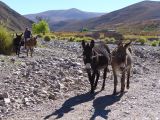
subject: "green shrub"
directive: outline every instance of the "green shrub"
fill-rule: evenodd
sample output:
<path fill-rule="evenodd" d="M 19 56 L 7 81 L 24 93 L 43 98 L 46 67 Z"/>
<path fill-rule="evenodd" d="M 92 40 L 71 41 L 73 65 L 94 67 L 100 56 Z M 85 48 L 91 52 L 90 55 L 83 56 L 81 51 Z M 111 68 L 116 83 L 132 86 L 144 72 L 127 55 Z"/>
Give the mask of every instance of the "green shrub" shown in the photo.
<path fill-rule="evenodd" d="M 38 34 L 37 36 L 38 38 L 42 38 L 44 36 L 42 34 Z"/>
<path fill-rule="evenodd" d="M 13 43 L 11 35 L 9 31 L 1 26 L 0 27 L 0 54 L 11 54 L 12 50 L 12 43 Z"/>
<path fill-rule="evenodd" d="M 90 41 L 94 39 L 90 37 L 89 37 L 83 37 L 83 40 L 88 41 Z M 82 39 L 82 38 L 81 37 L 81 39 Z"/>
<path fill-rule="evenodd" d="M 103 40 L 108 44 L 115 44 L 116 40 L 113 38 L 109 38 L 107 37 Z"/>
<path fill-rule="evenodd" d="M 82 28 L 81 32 L 85 32 L 89 31 L 88 28 Z"/>
<path fill-rule="evenodd" d="M 56 39 L 56 36 L 54 35 L 49 36 L 53 39 Z"/>
<path fill-rule="evenodd" d="M 47 42 L 51 40 L 51 37 L 49 36 L 45 36 L 44 39 L 44 41 L 48 41 Z"/>
<path fill-rule="evenodd" d="M 74 37 L 70 37 L 68 41 L 70 42 L 74 42 L 75 40 L 75 38 Z"/>
<path fill-rule="evenodd" d="M 159 39 L 158 46 L 160 46 L 160 41 Z"/>
<path fill-rule="evenodd" d="M 158 45 L 160 43 L 157 41 L 153 41 L 152 43 L 151 41 L 151 46 L 155 46 L 154 47 Z"/>
<path fill-rule="evenodd" d="M 85 39 L 81 38 L 76 38 L 75 41 L 78 42 L 82 42 L 82 40 L 87 41 Z"/>
<path fill-rule="evenodd" d="M 148 41 L 144 38 L 139 38 L 137 42 L 138 42 L 142 43 L 140 44 L 143 45 Z"/>

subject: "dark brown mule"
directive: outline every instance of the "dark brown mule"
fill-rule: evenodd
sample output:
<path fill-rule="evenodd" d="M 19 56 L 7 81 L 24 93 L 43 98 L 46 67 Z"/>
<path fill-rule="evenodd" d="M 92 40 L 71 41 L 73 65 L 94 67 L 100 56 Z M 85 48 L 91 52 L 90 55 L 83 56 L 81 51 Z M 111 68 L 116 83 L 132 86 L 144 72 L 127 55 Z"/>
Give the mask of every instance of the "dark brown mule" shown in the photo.
<path fill-rule="evenodd" d="M 131 52 L 132 54 L 130 47 L 129 47 L 131 43 L 130 41 L 129 43 L 125 44 L 125 45 L 121 43 L 118 46 L 114 51 L 113 49 L 112 56 L 112 61 L 111 63 L 113 71 L 114 79 L 114 90 L 113 94 L 116 94 L 117 80 L 117 74 L 120 73 L 122 74 L 121 79 L 121 92 L 124 92 L 125 86 L 125 77 L 127 72 L 127 89 L 129 89 L 129 83 L 130 75 L 132 64 L 132 59 Z"/>
<path fill-rule="evenodd" d="M 91 87 L 91 93 L 94 93 L 94 91 L 96 88 L 100 74 L 100 70 L 103 69 L 104 71 L 103 77 L 104 81 L 103 79 L 102 91 L 105 87 L 105 81 L 108 68 L 108 66 L 110 62 L 110 51 L 108 47 L 108 46 L 101 42 L 97 43 L 97 46 L 94 41 L 93 39 L 91 42 L 86 44 L 85 41 L 82 41 L 83 55 L 83 60 L 86 67 L 86 71 L 87 71 Z M 96 80 L 95 82 L 95 78 L 96 76 Z"/>
<path fill-rule="evenodd" d="M 31 53 L 31 58 L 33 53 L 34 48 L 37 44 L 37 36 L 35 37 L 29 38 L 25 43 L 27 51 L 27 57 L 30 50 Z"/>
<path fill-rule="evenodd" d="M 23 33 L 19 35 L 16 33 L 16 38 L 13 39 L 13 43 L 14 49 L 16 53 L 16 56 L 17 54 L 19 58 L 20 50 L 20 49 L 23 44 L 22 37 Z"/>

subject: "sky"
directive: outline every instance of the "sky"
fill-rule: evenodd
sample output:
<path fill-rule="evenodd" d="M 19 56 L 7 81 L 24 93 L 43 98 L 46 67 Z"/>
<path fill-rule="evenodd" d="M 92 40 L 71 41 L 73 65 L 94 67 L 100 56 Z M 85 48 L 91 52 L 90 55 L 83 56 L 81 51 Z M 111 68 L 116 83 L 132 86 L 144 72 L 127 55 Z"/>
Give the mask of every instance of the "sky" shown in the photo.
<path fill-rule="evenodd" d="M 143 1 L 145 0 L 0 0 L 5 3 L 13 9 L 19 13 L 23 15 L 27 14 L 43 12 L 43 11 L 52 10 L 60 10 L 65 9 L 76 8 L 84 11 L 93 12 L 103 12 L 105 13 L 114 11 L 130 5 L 136 3 Z M 156 1 L 160 1 L 160 0 L 153 0 Z"/>

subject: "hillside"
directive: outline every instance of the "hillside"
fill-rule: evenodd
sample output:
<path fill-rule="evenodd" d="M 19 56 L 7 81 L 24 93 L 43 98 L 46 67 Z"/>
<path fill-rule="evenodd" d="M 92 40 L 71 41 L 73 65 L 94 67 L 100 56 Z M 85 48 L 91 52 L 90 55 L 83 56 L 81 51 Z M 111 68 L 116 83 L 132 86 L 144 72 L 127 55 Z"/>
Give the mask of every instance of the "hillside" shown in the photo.
<path fill-rule="evenodd" d="M 25 29 L 25 27 L 31 27 L 32 23 L 33 23 L 32 21 L 27 19 L 12 9 L 4 3 L 0 1 L 0 18 L 1 24 L 5 24 L 7 27 L 8 28 L 13 31 L 20 31 Z"/>
<path fill-rule="evenodd" d="M 100 17 L 91 19 L 84 21 L 79 22 L 70 24 L 63 27 L 58 30 L 68 30 L 72 31 L 75 30 L 79 30 L 83 26 L 87 27 L 91 29 L 100 29 L 113 28 L 122 27 L 127 25 L 127 27 L 131 25 L 133 26 L 136 24 L 137 27 L 145 22 L 152 20 L 160 21 L 160 13 L 159 15 L 160 7 L 160 2 L 158 1 L 143 1 L 124 8 L 104 15 Z"/>
<path fill-rule="evenodd" d="M 35 14 L 23 15 L 27 18 L 31 20 L 36 21 L 36 16 L 41 17 L 48 20 L 49 24 L 52 30 L 52 28 L 55 30 L 60 28 L 67 24 L 72 23 L 76 21 L 84 20 L 100 16 L 104 14 L 105 13 L 100 13 L 88 12 L 82 11 L 75 8 L 71 8 L 73 9 L 61 10 L 51 10 Z"/>

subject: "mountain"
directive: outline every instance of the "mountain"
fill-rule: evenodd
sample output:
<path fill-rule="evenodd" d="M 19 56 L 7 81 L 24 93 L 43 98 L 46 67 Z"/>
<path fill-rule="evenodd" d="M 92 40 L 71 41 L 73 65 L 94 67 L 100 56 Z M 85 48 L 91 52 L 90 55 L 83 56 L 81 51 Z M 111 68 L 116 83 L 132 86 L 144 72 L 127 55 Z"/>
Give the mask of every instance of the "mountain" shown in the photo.
<path fill-rule="evenodd" d="M 98 13 L 90 12 L 86 12 L 79 10 L 75 8 L 71 8 L 73 9 L 63 10 L 51 10 L 35 14 L 31 14 L 25 15 L 24 16 L 29 19 L 36 22 L 36 17 L 40 17 L 44 19 L 47 19 L 51 28 L 53 28 L 55 30 L 62 27 L 67 24 L 72 23 L 76 21 L 84 20 L 96 17 L 103 15 L 105 14 L 103 13 Z"/>
<path fill-rule="evenodd" d="M 31 20 L 36 21 L 36 17 L 38 16 L 40 17 L 49 19 L 49 21 L 54 21 L 58 22 L 58 21 L 73 20 L 82 20 L 91 18 L 103 15 L 105 13 L 98 13 L 90 12 L 86 12 L 79 10 L 75 8 L 70 8 L 72 9 L 64 10 L 51 10 L 35 14 L 32 14 L 24 15 L 25 17 Z"/>
<path fill-rule="evenodd" d="M 32 21 L 27 19 L 12 9 L 4 3 L 0 1 L 0 24 L 5 24 L 5 26 L 9 29 L 13 31 L 20 31 L 25 30 L 25 27 L 29 27 L 30 28 L 33 22 Z"/>
<path fill-rule="evenodd" d="M 101 29 L 114 28 L 114 29 L 118 27 L 127 27 L 131 25 L 131 26 L 136 27 L 133 25 L 138 25 L 138 26 L 145 23 L 148 23 L 148 21 L 155 21 L 159 23 L 160 19 L 160 2 L 158 1 L 143 1 L 129 6 L 122 9 L 118 10 L 112 12 L 101 16 L 96 18 L 94 18 L 87 20 L 74 23 L 68 24 L 58 29 L 61 31 L 72 31 L 79 30 L 83 27 L 86 27 L 92 29 Z"/>

